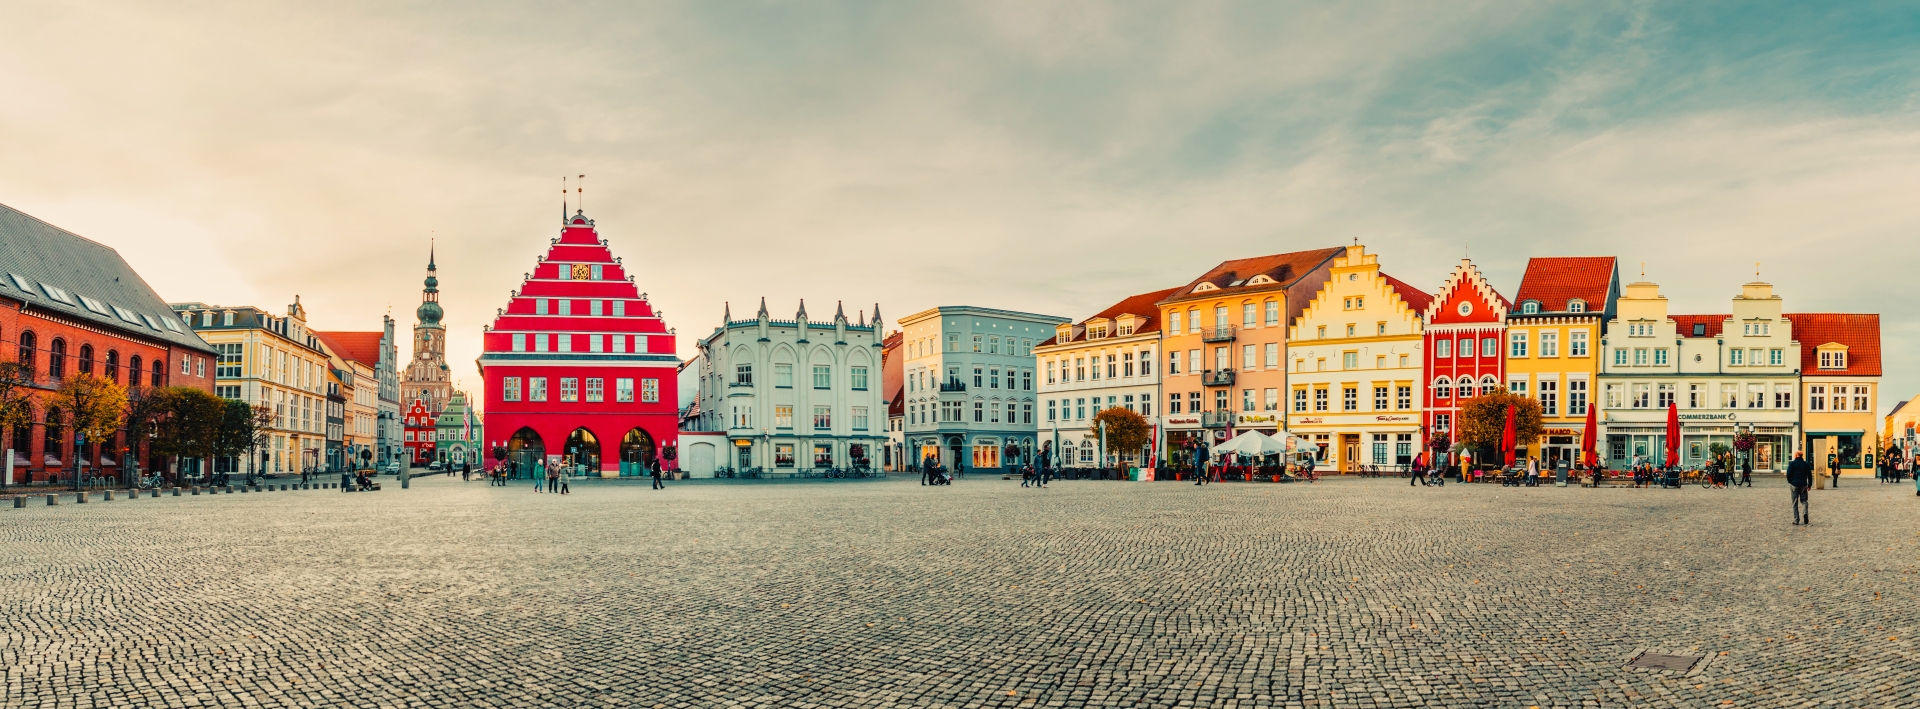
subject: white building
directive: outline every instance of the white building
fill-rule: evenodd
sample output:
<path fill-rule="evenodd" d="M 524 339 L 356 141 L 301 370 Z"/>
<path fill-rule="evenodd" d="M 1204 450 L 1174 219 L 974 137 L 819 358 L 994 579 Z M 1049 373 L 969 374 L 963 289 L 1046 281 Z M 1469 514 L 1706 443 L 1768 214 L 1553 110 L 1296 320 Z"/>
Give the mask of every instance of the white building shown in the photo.
<path fill-rule="evenodd" d="M 1094 466 L 1103 463 L 1098 435 L 1091 430 L 1091 419 L 1102 410 L 1121 407 L 1142 414 L 1158 433 L 1164 420 L 1154 406 L 1161 396 L 1160 377 L 1156 366 L 1162 331 L 1157 303 L 1182 289 L 1177 287 L 1130 297 L 1079 323 L 1058 324 L 1054 337 L 1036 345 L 1033 351 L 1039 373 L 1040 407 L 1044 412 L 1038 428 L 1040 449 L 1053 449 L 1057 466 Z M 1138 452 L 1121 455 L 1124 463 L 1151 467 L 1160 443 L 1159 436 Z"/>
<path fill-rule="evenodd" d="M 722 467 L 763 476 L 782 476 L 812 469 L 864 467 L 878 470 L 886 438 L 886 411 L 882 389 L 880 320 L 877 304 L 872 321 L 850 322 L 840 309 L 829 323 L 810 323 L 803 302 L 793 321 L 771 320 L 763 301 L 755 319 L 732 321 L 729 310 L 724 324 L 698 343 L 701 356 L 697 419 L 700 430 L 725 432 L 731 452 Z"/>
<path fill-rule="evenodd" d="M 1681 426 L 1680 463 L 1695 466 L 1708 460 L 1713 443 L 1732 446 L 1734 434 L 1745 428 L 1758 436 L 1752 458 L 1755 471 L 1780 471 L 1790 459 L 1798 436 L 1800 413 L 1796 399 L 1801 355 L 1791 322 L 1783 316 L 1782 301 L 1767 283 L 1747 283 L 1732 301 L 1732 315 L 1668 315 L 1668 303 L 1653 282 L 1629 283 L 1602 340 L 1600 455 L 1611 468 L 1643 461 L 1664 465 L 1669 406 L 1677 408 Z"/>

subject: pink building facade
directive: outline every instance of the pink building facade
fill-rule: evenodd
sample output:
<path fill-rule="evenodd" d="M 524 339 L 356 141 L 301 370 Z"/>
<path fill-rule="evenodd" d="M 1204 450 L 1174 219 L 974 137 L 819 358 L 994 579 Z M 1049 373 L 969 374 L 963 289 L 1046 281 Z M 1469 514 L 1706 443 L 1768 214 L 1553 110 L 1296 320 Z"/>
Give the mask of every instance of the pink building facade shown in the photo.
<path fill-rule="evenodd" d="M 676 339 L 636 286 L 631 275 L 599 235 L 592 220 L 579 211 L 565 221 L 562 232 L 484 334 L 480 363 L 485 389 L 484 437 L 489 459 L 496 447 L 508 450 L 506 461 L 524 474 L 535 461 L 571 465 L 584 474 L 609 477 L 643 475 L 668 459 L 677 443 Z"/>
<path fill-rule="evenodd" d="M 1463 259 L 1432 299 L 1425 314 L 1424 413 L 1423 430 L 1431 450 L 1433 442 L 1444 436 L 1447 441 L 1453 441 L 1453 423 L 1459 419 L 1460 406 L 1470 397 L 1503 389 L 1505 378 L 1505 332 L 1510 303 L 1493 288 L 1470 261 Z"/>

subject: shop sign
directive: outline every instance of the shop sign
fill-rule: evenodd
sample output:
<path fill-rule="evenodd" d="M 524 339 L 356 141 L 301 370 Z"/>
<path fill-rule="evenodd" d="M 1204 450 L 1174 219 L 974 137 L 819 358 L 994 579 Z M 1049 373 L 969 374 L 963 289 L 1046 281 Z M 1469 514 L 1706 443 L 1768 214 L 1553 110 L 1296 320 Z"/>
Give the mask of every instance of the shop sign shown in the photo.
<path fill-rule="evenodd" d="M 1581 435 L 1580 429 L 1560 428 L 1548 429 L 1543 430 L 1542 435 L 1559 436 L 1566 436 Z"/>
<path fill-rule="evenodd" d="M 1236 421 L 1238 425 L 1258 425 L 1263 424 L 1274 425 L 1278 425 L 1279 419 L 1278 415 L 1272 414 L 1240 413 L 1236 415 Z"/>
<path fill-rule="evenodd" d="M 1728 413 L 1700 414 L 1681 414 L 1677 417 L 1681 420 L 1721 420 L 1730 421 L 1734 420 L 1735 415 L 1730 412 Z"/>
<path fill-rule="evenodd" d="M 1376 421 L 1381 422 L 1410 422 L 1414 419 L 1409 415 L 1376 415 Z"/>
<path fill-rule="evenodd" d="M 1169 426 L 1196 426 L 1200 424 L 1200 419 L 1197 417 L 1170 417 L 1165 420 Z"/>
<path fill-rule="evenodd" d="M 1320 417 L 1302 417 L 1296 420 L 1298 424 L 1319 424 L 1324 423 L 1324 418 Z"/>

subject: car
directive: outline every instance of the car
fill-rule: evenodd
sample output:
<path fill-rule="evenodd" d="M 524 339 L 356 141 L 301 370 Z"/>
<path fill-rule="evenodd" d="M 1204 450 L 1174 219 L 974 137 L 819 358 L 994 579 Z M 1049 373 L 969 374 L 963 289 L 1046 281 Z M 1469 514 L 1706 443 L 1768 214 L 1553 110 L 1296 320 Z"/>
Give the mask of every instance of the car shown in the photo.
<path fill-rule="evenodd" d="M 398 474 L 400 470 L 399 462 L 391 462 L 380 469 L 382 473 L 394 474 Z"/>

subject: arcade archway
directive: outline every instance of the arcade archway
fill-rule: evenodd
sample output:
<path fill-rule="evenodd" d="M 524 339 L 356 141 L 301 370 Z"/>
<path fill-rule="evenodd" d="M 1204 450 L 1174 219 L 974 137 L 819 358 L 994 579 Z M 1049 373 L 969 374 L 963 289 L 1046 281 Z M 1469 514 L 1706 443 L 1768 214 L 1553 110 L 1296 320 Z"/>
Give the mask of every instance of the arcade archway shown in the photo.
<path fill-rule="evenodd" d="M 598 476 L 600 470 L 601 448 L 596 436 L 589 430 L 583 427 L 574 430 L 566 442 L 565 453 L 569 458 L 569 462 L 576 466 L 576 474 Z"/>
<path fill-rule="evenodd" d="M 657 448 L 652 437 L 642 429 L 637 427 L 627 432 L 621 441 L 619 453 L 620 459 L 619 475 L 624 476 L 642 476 L 649 475 L 652 467 L 658 464 L 656 457 Z"/>
<path fill-rule="evenodd" d="M 540 436 L 530 428 L 522 427 L 507 442 L 509 473 L 512 477 L 523 478 L 531 475 L 538 462 L 544 460 L 545 454 L 544 444 Z"/>

